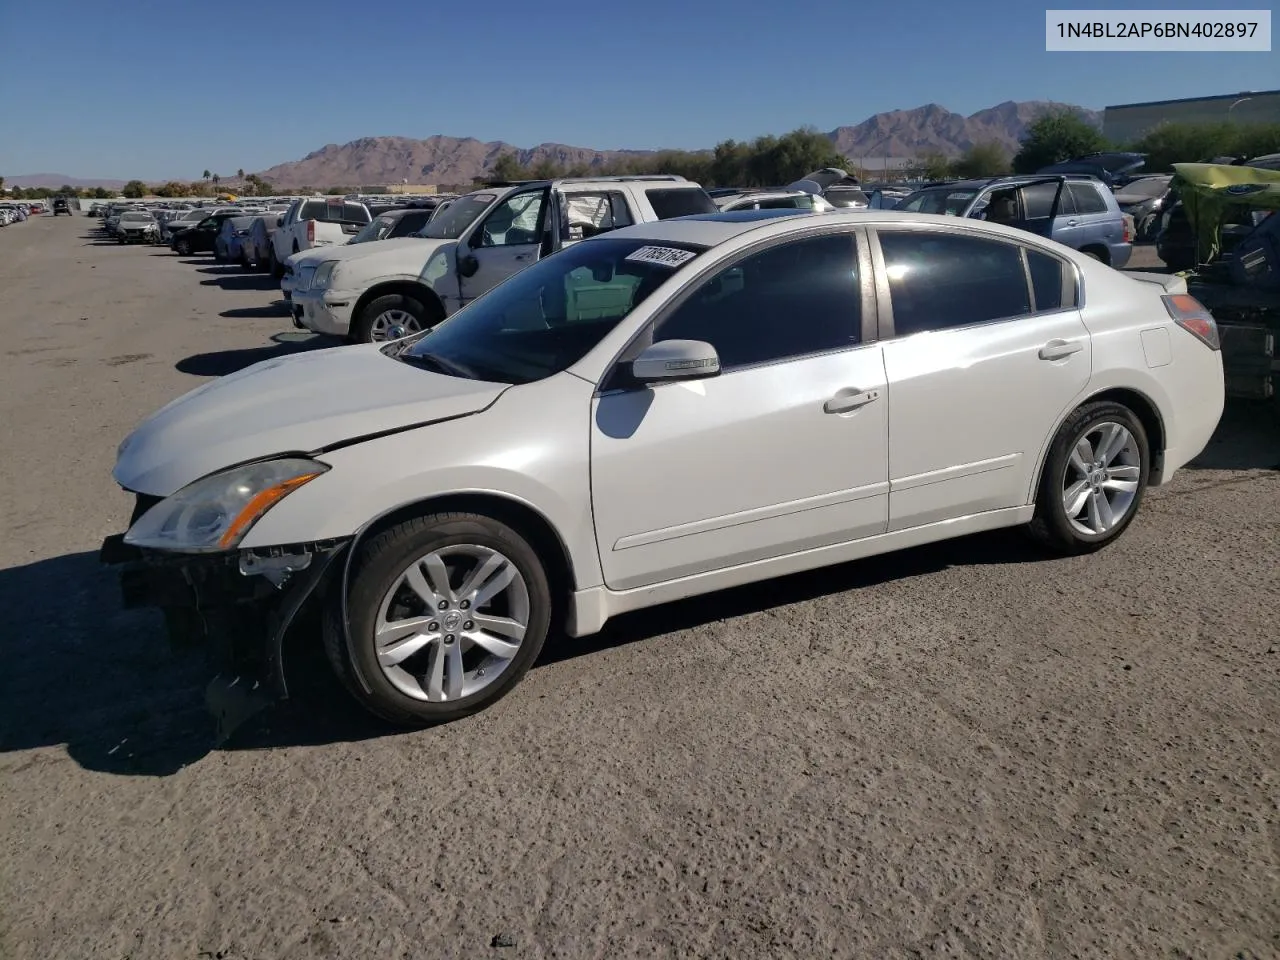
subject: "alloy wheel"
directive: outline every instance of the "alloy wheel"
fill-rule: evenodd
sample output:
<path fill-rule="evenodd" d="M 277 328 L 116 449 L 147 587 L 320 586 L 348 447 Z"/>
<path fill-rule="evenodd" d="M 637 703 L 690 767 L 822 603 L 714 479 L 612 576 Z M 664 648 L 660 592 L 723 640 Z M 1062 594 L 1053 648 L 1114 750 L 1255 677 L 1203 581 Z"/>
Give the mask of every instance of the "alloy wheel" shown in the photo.
<path fill-rule="evenodd" d="M 421 331 L 423 327 L 418 319 L 406 311 L 393 308 L 383 312 L 376 317 L 370 327 L 371 341 L 378 342 L 396 340 Z"/>
<path fill-rule="evenodd" d="M 380 601 L 374 629 L 376 660 L 386 679 L 405 696 L 430 702 L 452 702 L 477 694 L 500 677 L 515 658 L 529 628 L 531 609 L 529 587 L 516 565 L 498 550 L 474 544 L 458 544 L 437 548 L 409 563 Z"/>
<path fill-rule="evenodd" d="M 1092 537 L 1102 536 L 1124 520 L 1133 507 L 1137 495 L 1141 471 L 1141 455 L 1139 445 L 1131 432 L 1120 423 L 1106 421 L 1092 425 L 1078 437 L 1071 450 L 1062 480 L 1062 503 L 1068 521 L 1077 532 Z"/>

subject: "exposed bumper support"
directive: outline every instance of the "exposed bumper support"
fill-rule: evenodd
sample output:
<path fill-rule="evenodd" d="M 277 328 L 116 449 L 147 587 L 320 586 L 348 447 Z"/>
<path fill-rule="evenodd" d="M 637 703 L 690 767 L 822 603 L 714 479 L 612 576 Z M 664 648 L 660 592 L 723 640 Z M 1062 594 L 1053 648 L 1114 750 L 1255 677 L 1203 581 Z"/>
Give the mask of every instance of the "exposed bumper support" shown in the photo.
<path fill-rule="evenodd" d="M 334 563 L 348 547 L 348 541 L 309 544 L 262 553 L 247 551 L 215 555 L 183 555 L 141 550 L 124 544 L 121 535 L 106 538 L 99 553 L 102 563 L 119 567 L 124 608 L 158 607 L 163 613 L 170 642 L 176 648 L 205 647 L 215 673 L 205 698 L 226 732 L 261 708 L 288 696 L 282 653 L 284 637 L 309 598 L 323 594 L 330 577 L 341 573 L 342 565 Z"/>

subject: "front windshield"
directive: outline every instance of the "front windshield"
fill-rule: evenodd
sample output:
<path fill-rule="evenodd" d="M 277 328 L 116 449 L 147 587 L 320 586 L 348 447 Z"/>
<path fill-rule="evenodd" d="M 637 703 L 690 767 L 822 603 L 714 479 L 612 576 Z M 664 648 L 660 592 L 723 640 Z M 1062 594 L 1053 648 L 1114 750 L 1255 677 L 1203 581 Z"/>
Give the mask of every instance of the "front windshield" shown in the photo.
<path fill-rule="evenodd" d="M 364 227 L 348 242 L 354 244 L 379 240 L 386 236 L 394 224 L 394 219 L 382 216 L 376 218 Z"/>
<path fill-rule="evenodd" d="M 896 209 L 931 214 L 961 215 L 968 205 L 976 195 L 976 191 L 970 190 L 929 189 L 921 191 L 907 198 L 897 205 Z"/>
<path fill-rule="evenodd" d="M 400 357 L 406 362 L 419 362 L 423 367 L 459 376 L 504 383 L 527 383 L 553 375 L 576 363 L 677 269 L 695 258 L 704 248 L 685 244 L 657 243 L 640 239 L 604 238 L 578 243 L 511 277 L 412 344 Z"/>
<path fill-rule="evenodd" d="M 455 240 L 498 199 L 498 193 L 484 193 L 468 195 L 453 201 L 449 208 L 430 221 L 416 236 L 430 239 Z"/>

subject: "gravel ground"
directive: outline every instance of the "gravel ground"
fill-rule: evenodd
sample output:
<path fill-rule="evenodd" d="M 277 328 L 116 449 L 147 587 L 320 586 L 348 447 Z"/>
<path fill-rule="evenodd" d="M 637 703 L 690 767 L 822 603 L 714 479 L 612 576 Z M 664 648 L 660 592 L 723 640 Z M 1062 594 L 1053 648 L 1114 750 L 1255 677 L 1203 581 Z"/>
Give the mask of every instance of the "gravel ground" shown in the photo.
<path fill-rule="evenodd" d="M 777 581 L 618 619 L 599 637 L 550 644 L 542 664 L 495 709 L 444 728 L 405 735 L 365 719 L 301 650 L 301 695 L 214 748 L 197 665 L 171 657 L 152 614 L 120 610 L 113 578 L 95 562 L 101 537 L 123 530 L 130 504 L 109 478 L 116 444 L 143 415 L 205 379 L 282 352 L 317 346 L 289 326 L 265 277 L 89 237 L 94 220 L 42 218 L 0 230 L 0 450 L 0 606 L 5 655 L 0 740 L 0 956 L 17 960 L 373 957 L 1015 957 L 1272 958 L 1280 956 L 1280 434 L 1252 410 L 1231 409 L 1214 444 L 1168 488 L 1152 492 L 1137 523 L 1115 547 L 1089 559 L 1045 560 L 1012 534 L 982 536 Z"/>

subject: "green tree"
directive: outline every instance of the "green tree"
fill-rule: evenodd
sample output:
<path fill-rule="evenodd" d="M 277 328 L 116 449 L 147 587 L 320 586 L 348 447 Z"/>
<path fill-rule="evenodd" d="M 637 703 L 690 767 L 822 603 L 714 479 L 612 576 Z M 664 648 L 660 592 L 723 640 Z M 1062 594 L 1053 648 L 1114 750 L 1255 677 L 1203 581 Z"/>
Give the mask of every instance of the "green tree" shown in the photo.
<path fill-rule="evenodd" d="M 23 189 L 18 186 L 13 186 L 11 193 L 11 197 L 14 199 L 23 199 L 25 195 Z"/>
<path fill-rule="evenodd" d="M 932 151 L 916 157 L 910 171 L 914 175 L 921 177 L 927 180 L 945 180 L 954 177 L 953 160 L 938 151 Z"/>
<path fill-rule="evenodd" d="M 100 186 L 93 189 L 92 196 L 96 199 L 108 199 L 110 196 L 109 192 L 103 187 Z"/>
<path fill-rule="evenodd" d="M 492 168 L 492 178 L 499 180 L 516 180 L 527 179 L 525 170 L 514 153 L 504 151 L 495 161 Z"/>
<path fill-rule="evenodd" d="M 202 180 L 209 181 L 212 176 L 211 172 L 207 169 L 205 169 L 202 174 L 201 177 Z"/>
<path fill-rule="evenodd" d="M 142 198 L 147 192 L 147 187 L 142 181 L 134 179 L 130 181 L 122 188 L 121 192 L 124 197 L 132 199 Z"/>
<path fill-rule="evenodd" d="M 1150 131 L 1130 147 L 1147 155 L 1145 170 L 1152 172 L 1170 171 L 1175 162 L 1204 162 L 1218 156 L 1231 156 L 1246 159 L 1263 154 L 1280 151 L 1280 123 L 1243 124 L 1223 122 L 1210 124 L 1172 123 L 1163 124 Z"/>
<path fill-rule="evenodd" d="M 979 178 L 1006 175 L 1010 170 L 1010 161 L 1006 152 L 999 144 L 992 142 L 974 143 L 964 154 L 951 165 L 954 175 L 961 178 Z"/>
<path fill-rule="evenodd" d="M 1061 109 L 1047 112 L 1030 123 L 1019 150 L 1013 159 L 1013 170 L 1018 173 L 1033 173 L 1045 166 L 1108 149 L 1109 144 L 1098 129 L 1090 124 L 1075 110 Z"/>
<path fill-rule="evenodd" d="M 238 168 L 237 173 L 237 178 L 242 181 L 245 179 L 245 173 L 243 168 Z"/>
<path fill-rule="evenodd" d="M 216 190 L 220 182 L 220 178 L 218 174 L 213 173 L 210 178 L 213 188 Z"/>

